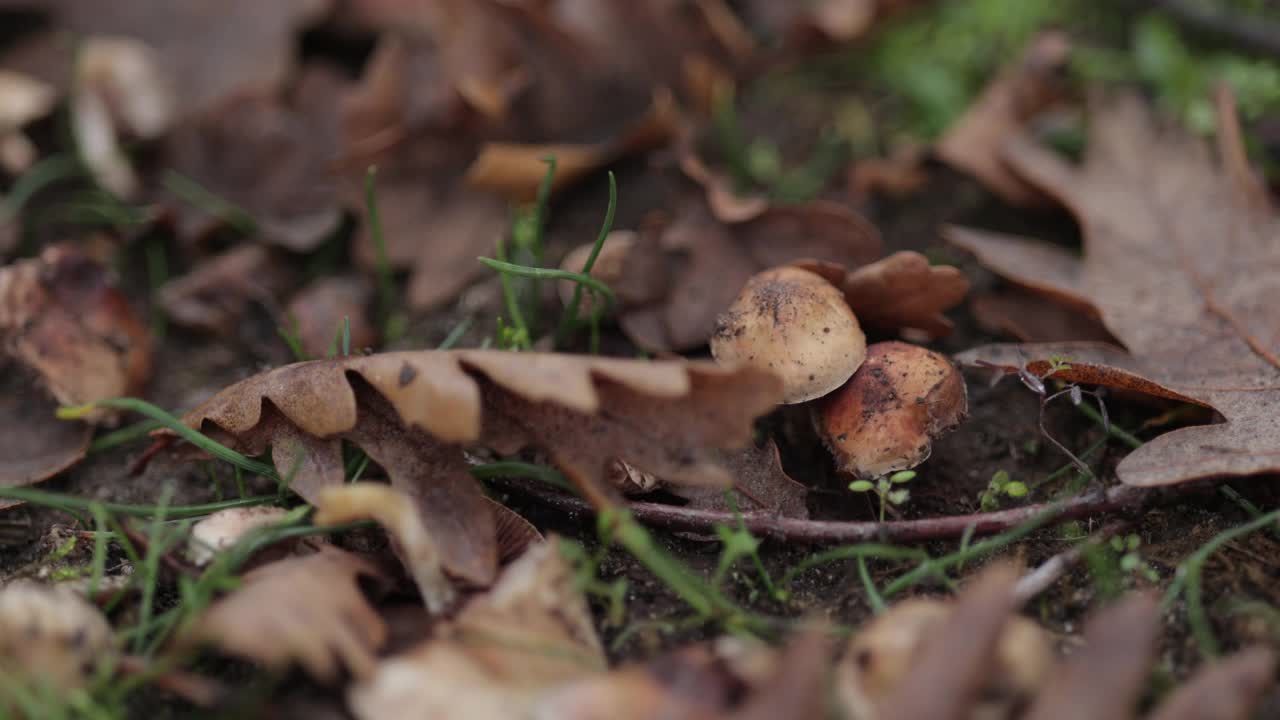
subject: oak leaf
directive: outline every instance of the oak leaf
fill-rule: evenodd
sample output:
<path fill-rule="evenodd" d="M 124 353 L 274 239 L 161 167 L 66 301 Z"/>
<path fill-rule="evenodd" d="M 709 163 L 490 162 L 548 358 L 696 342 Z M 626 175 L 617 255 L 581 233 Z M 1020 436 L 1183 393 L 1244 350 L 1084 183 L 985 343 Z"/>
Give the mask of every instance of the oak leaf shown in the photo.
<path fill-rule="evenodd" d="M 727 487 L 733 479 L 705 449 L 744 446 L 751 439 L 751 421 L 777 404 L 780 388 L 773 375 L 746 369 L 724 369 L 709 363 L 648 362 L 585 356 L 483 351 L 391 353 L 293 364 L 257 375 L 227 388 L 186 415 L 184 421 L 256 456 L 271 447 L 273 462 L 297 493 L 313 503 L 322 489 L 343 484 L 342 439 L 356 444 L 387 472 L 393 487 L 419 498 L 423 523 L 438 546 L 445 570 L 454 577 L 483 588 L 493 581 L 499 551 L 494 517 L 462 454 L 465 445 L 481 445 L 506 456 L 526 447 L 539 447 L 596 505 L 610 504 L 614 493 L 605 481 L 610 464 L 618 458 L 672 483 Z"/>
<path fill-rule="evenodd" d="M 182 637 L 185 642 L 210 643 L 229 653 L 251 659 L 273 669 L 282 669 L 294 661 L 302 665 L 310 674 L 322 680 L 333 679 L 339 671 L 339 660 L 356 678 L 369 677 L 377 667 L 376 653 L 387 638 L 387 626 L 366 600 L 358 584 L 359 577 L 384 578 L 374 566 L 359 556 L 327 545 L 314 554 L 277 561 L 258 568 L 244 576 L 240 587 L 211 606 Z"/>
<path fill-rule="evenodd" d="M 1106 329 L 1129 350 L 1098 344 L 988 346 L 961 354 L 959 361 L 995 364 L 1010 372 L 1025 364 L 1033 372 L 1046 373 L 1051 355 L 1067 358 L 1069 366 L 1053 374 L 1066 381 L 1107 385 L 1209 406 L 1226 418 L 1224 423 L 1180 429 L 1156 438 L 1126 457 L 1117 468 L 1118 479 L 1130 485 L 1155 486 L 1214 476 L 1241 476 L 1280 470 L 1280 339 L 1269 307 L 1280 282 L 1275 247 L 1280 238 L 1280 218 L 1262 202 L 1247 169 L 1231 162 L 1239 148 L 1227 147 L 1220 165 L 1200 140 L 1181 130 L 1160 125 L 1137 98 L 1124 96 L 1095 107 L 1092 115 L 1090 143 L 1083 165 L 1074 167 L 1049 151 L 1025 140 L 1010 144 L 1007 160 L 1024 176 L 1064 203 L 1078 218 L 1084 233 L 1084 258 L 1077 258 L 1064 249 L 1020 238 L 957 228 L 946 233 L 951 241 L 977 254 L 982 263 L 1018 284 L 1099 316 Z"/>

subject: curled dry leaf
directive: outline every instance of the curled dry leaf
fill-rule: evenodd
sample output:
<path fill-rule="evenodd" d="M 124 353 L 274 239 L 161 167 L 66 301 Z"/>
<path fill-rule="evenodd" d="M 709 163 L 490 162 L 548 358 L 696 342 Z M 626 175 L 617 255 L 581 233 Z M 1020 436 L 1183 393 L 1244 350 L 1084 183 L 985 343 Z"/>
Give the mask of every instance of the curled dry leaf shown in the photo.
<path fill-rule="evenodd" d="M 615 294 L 618 304 L 625 306 L 636 306 L 659 299 L 665 294 L 667 280 L 663 258 L 650 238 L 642 238 L 640 233 L 628 230 L 616 230 L 609 233 L 589 274 L 605 283 Z M 573 272 L 581 272 L 594 246 L 593 243 L 578 246 L 565 255 L 561 262 L 561 269 Z M 558 294 L 563 304 L 567 306 L 574 296 L 577 284 L 568 280 L 562 280 L 557 283 Z M 593 311 L 595 300 L 589 294 L 583 293 L 579 311 L 585 316 Z"/>
<path fill-rule="evenodd" d="M 424 524 L 417 505 L 407 496 L 386 485 L 371 483 L 357 483 L 325 488 L 316 499 L 315 525 L 323 526 L 334 525 L 362 520 L 374 520 L 386 528 L 393 538 L 395 550 L 417 585 L 427 609 L 436 615 L 444 612 L 455 598 L 454 588 L 443 572 L 439 548 Z"/>
<path fill-rule="evenodd" d="M 1014 372 L 1025 363 L 1044 374 L 1051 352 L 1068 358 L 1069 366 L 1054 375 L 1069 382 L 1095 383 L 1211 406 L 1225 417 L 1225 423 L 1180 429 L 1159 437 L 1127 456 L 1116 469 L 1119 480 L 1135 486 L 1163 485 L 1214 476 L 1237 476 L 1280 471 L 1280 427 L 1274 421 L 1280 400 L 1280 358 L 1269 306 L 1279 280 L 1273 249 L 1280 235 L 1280 216 L 1258 204 L 1254 193 L 1241 193 L 1235 172 L 1216 163 L 1200 139 L 1154 122 L 1139 98 L 1124 96 L 1093 109 L 1090 140 L 1083 166 L 1073 167 L 1052 152 L 1025 141 L 1015 142 L 1008 150 L 1009 161 L 1022 174 L 1064 202 L 1083 226 L 1085 250 L 1082 260 L 1054 246 L 992 233 L 955 229 L 948 232 L 949 240 L 976 253 L 985 265 L 1029 288 L 1076 307 L 1092 308 L 1129 353 L 1096 344 L 982 347 L 959 355 L 960 362 L 983 362 Z"/>
<path fill-rule="evenodd" d="M 87 686 L 101 667 L 114 667 L 121 653 L 110 625 L 99 609 L 68 589 L 19 581 L 0 588 L 0 674 L 20 682 L 44 682 L 49 688 L 65 692 Z M 0 713 L 8 709 L 6 693 L 0 693 Z"/>
<path fill-rule="evenodd" d="M 358 581 L 362 576 L 382 580 L 379 570 L 361 557 L 328 545 L 315 554 L 285 559 L 259 567 L 244 576 L 241 584 L 234 592 L 212 604 L 182 638 L 187 643 L 208 643 L 225 652 L 249 659 L 279 671 L 295 661 L 319 680 L 333 680 L 343 665 L 357 678 L 370 677 L 377 667 L 376 652 L 386 640 L 387 627 L 363 596 Z"/>
<path fill-rule="evenodd" d="M 768 513 L 789 518 L 808 518 L 806 502 L 808 488 L 790 477 L 783 468 L 777 446 L 770 438 L 761 446 L 752 445 L 745 449 L 722 453 L 722 462 L 733 478 L 734 508 L 743 513 Z M 674 486 L 668 489 L 673 493 L 688 500 L 688 507 L 708 510 L 727 511 L 731 509 L 724 490 L 684 486 Z"/>
<path fill-rule="evenodd" d="M 612 492 L 604 481 L 609 464 L 618 457 L 671 483 L 729 486 L 732 479 L 705 450 L 741 446 L 751 439 L 751 420 L 776 405 L 780 389 L 772 375 L 747 369 L 725 370 L 708 363 L 649 362 L 566 355 L 472 351 L 391 353 L 294 364 L 260 374 L 229 387 L 185 416 L 185 424 L 218 434 L 254 455 L 271 448 L 277 469 L 304 498 L 314 501 L 321 488 L 343 484 L 340 440 L 351 440 L 388 472 L 394 488 L 420 497 L 424 525 L 440 547 L 445 569 L 453 576 L 478 586 L 490 585 L 498 564 L 493 516 L 461 453 L 463 444 L 479 444 L 508 455 L 526 446 L 539 447 L 595 504 L 610 505 Z"/>
<path fill-rule="evenodd" d="M 63 405 L 73 405 L 138 393 L 150 374 L 150 337 L 105 269 L 69 245 L 47 247 L 38 258 L 19 261 L 0 269 L 0 338 L 9 361 L 24 366 L 39 377 L 39 388 Z M 16 407 L 17 414 L 6 418 L 5 443 L 15 442 L 37 427 L 50 436 L 37 444 L 15 446 L 0 462 L 0 485 L 18 485 L 41 481 L 78 459 L 85 449 L 75 438 L 87 443 L 89 434 L 77 431 L 73 437 L 51 413 L 32 416 L 30 407 Z M 114 417 L 105 411 L 97 411 L 88 418 L 93 422 L 110 422 Z M 25 389 L 15 397 L 31 396 L 36 390 Z"/>
<path fill-rule="evenodd" d="M 233 335 L 250 305 L 255 302 L 267 308 L 275 308 L 275 300 L 293 281 L 293 273 L 288 263 L 273 255 L 272 251 L 260 245 L 240 244 L 232 249 L 203 261 L 189 273 L 169 281 L 159 288 L 157 298 L 161 307 L 170 319 L 182 326 L 220 335 Z"/>
<path fill-rule="evenodd" d="M 286 309 L 286 319 L 296 324 L 294 329 L 303 349 L 309 357 L 323 357 L 333 348 L 335 339 L 344 327 L 349 327 L 349 342 L 352 353 L 373 346 L 377 339 L 377 332 L 368 317 L 367 308 L 373 296 L 373 289 L 367 280 L 354 276 L 336 276 L 323 278 L 311 283 L 294 295 Z"/>
<path fill-rule="evenodd" d="M 1054 31 L 1042 33 L 1033 39 L 1019 60 L 999 74 L 970 108 L 943 136 L 936 147 L 936 154 L 948 164 L 972 174 L 1003 199 L 1014 205 L 1029 205 L 1044 200 L 1035 183 L 1030 184 L 1006 164 L 1003 154 L 1004 143 L 1021 132 L 1030 119 L 1058 99 L 1062 92 L 1060 75 L 1070 55 L 1070 41 L 1064 33 Z"/>
<path fill-rule="evenodd" d="M 585 601 L 554 541 L 535 545 L 505 570 L 492 589 L 472 599 L 453 621 L 439 628 L 434 636 L 408 652 L 383 660 L 372 675 L 348 690 L 348 703 L 359 720 L 385 720 L 402 717 L 407 707 L 423 718 L 449 716 L 483 718 L 527 717 L 531 707 L 549 689 L 605 669 L 605 658 Z"/>

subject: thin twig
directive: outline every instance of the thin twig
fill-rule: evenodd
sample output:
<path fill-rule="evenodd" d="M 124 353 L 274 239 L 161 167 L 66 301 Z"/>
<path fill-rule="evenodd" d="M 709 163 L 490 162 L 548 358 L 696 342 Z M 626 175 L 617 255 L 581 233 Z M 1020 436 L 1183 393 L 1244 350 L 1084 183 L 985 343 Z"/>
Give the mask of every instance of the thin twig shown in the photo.
<path fill-rule="evenodd" d="M 1124 520 L 1109 523 L 1091 537 L 1075 544 L 1066 550 L 1055 555 L 1039 566 L 1023 575 L 1018 581 L 1013 591 L 1019 605 L 1025 604 L 1051 586 L 1080 561 L 1088 547 L 1105 542 L 1125 529 L 1130 524 Z"/>
<path fill-rule="evenodd" d="M 974 534 L 986 535 L 1011 529 L 1038 517 L 1051 516 L 1056 520 L 1067 520 L 1100 513 L 1137 511 L 1151 499 L 1151 493 L 1146 489 L 1127 486 L 1117 486 L 1103 491 L 1092 491 L 1065 501 L 1029 505 L 993 512 L 889 522 L 849 522 L 812 520 L 780 517 L 767 513 L 749 512 L 740 514 L 743 525 L 753 534 L 771 539 L 799 543 L 910 542 L 959 537 L 971 527 Z M 635 518 L 651 526 L 674 531 L 708 532 L 717 524 L 732 525 L 739 522 L 733 513 L 646 502 L 631 502 L 626 505 Z M 594 516 L 597 510 L 585 501 L 532 482 L 502 479 L 494 480 L 504 488 L 536 499 L 544 505 L 565 513 Z"/>

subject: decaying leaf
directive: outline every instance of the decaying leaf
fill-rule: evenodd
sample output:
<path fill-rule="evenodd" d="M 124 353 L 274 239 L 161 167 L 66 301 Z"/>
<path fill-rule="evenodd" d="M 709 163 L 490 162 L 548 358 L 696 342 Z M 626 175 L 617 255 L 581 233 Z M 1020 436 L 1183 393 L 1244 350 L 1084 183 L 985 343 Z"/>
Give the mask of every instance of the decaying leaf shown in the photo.
<path fill-rule="evenodd" d="M 1010 147 L 1008 159 L 1019 172 L 1061 200 L 1078 218 L 1084 230 L 1085 255 L 1078 260 L 1065 251 L 1024 239 L 956 228 L 947 233 L 953 242 L 976 253 L 985 265 L 1025 286 L 1076 306 L 1093 307 L 1106 327 L 1132 354 L 1095 344 L 1046 346 L 987 346 L 960 355 L 962 362 L 984 361 L 1012 371 L 1028 362 L 1046 372 L 1050 353 L 1066 357 L 1071 367 L 1054 374 L 1064 380 L 1102 384 L 1211 406 L 1225 417 L 1225 423 L 1180 429 L 1149 442 L 1120 462 L 1116 472 L 1122 482 L 1141 486 L 1162 485 L 1213 476 L 1239 476 L 1280 470 L 1280 426 L 1274 422 L 1280 403 L 1280 339 L 1271 320 L 1270 304 L 1278 281 L 1274 247 L 1280 235 L 1280 217 L 1240 191 L 1232 173 L 1215 163 L 1204 143 L 1182 131 L 1159 126 L 1137 98 L 1121 96 L 1094 110 L 1090 144 L 1082 167 L 1073 167 L 1046 149 L 1019 140 Z"/>
<path fill-rule="evenodd" d="M 491 590 L 472 599 L 452 622 L 446 623 L 418 647 L 382 661 L 370 677 L 353 685 L 347 694 L 350 707 L 359 720 L 384 720 L 401 717 L 408 707 L 419 717 L 526 718 L 531 707 L 551 688 L 603 670 L 606 662 L 584 598 L 574 583 L 573 574 L 553 541 L 532 546 L 523 556 L 506 569 Z"/>
<path fill-rule="evenodd" d="M 282 560 L 259 567 L 244 576 L 240 587 L 208 608 L 183 638 L 186 642 L 211 644 L 226 652 L 249 659 L 279 671 L 295 661 L 320 680 L 333 680 L 342 665 L 356 678 L 370 677 L 377 668 L 376 652 L 386 640 L 387 626 L 365 599 L 358 584 L 359 577 L 382 578 L 381 572 L 361 557 L 328 545 L 314 554 Z"/>
<path fill-rule="evenodd" d="M 193 244 L 224 223 L 255 230 L 264 241 L 298 252 L 313 250 L 336 228 L 341 216 L 337 179 L 330 165 L 337 153 L 337 108 L 329 108 L 328 118 L 322 105 L 310 109 L 293 107 L 269 94 L 236 94 L 217 103 L 179 125 L 167 140 L 172 167 L 186 183 L 193 182 L 231 207 L 196 207 L 188 199 L 168 198 L 167 204 L 174 210 L 180 236 Z"/>
<path fill-rule="evenodd" d="M 269 249 L 257 244 L 242 244 L 226 252 L 206 259 L 187 274 L 169 281 L 159 288 L 156 299 L 170 319 L 182 326 L 220 335 L 232 335 L 252 303 L 256 303 L 268 308 L 275 307 L 275 300 L 293 281 L 292 269 Z"/>
<path fill-rule="evenodd" d="M 40 385 L 40 379 L 33 371 L 20 367 L 16 360 L 0 361 L 0 486 L 21 486 L 44 480 L 75 464 L 84 457 L 93 435 L 93 427 L 86 423 L 62 421 L 54 417 L 59 404 Z M 0 509 L 19 504 L 12 500 L 0 500 Z"/>
<path fill-rule="evenodd" d="M 38 258 L 19 261 L 0 269 L 0 339 L 9 361 L 26 367 L 39 378 L 38 388 L 25 388 L 6 400 L 20 403 L 6 419 L 4 444 L 15 443 L 0 463 L 0 485 L 18 485 L 41 481 L 69 465 L 82 455 L 89 436 L 83 429 L 70 430 L 52 425 L 64 423 L 47 414 L 32 415 L 43 405 L 52 410 L 47 400 L 38 400 L 27 406 L 21 399 L 43 391 L 62 405 L 73 405 L 138 393 L 150 372 L 150 336 L 119 292 L 107 270 L 69 245 L 48 246 Z M 114 416 L 99 410 L 88 417 L 94 423 L 110 422 Z M 40 440 L 29 444 L 21 441 L 35 433 Z M 5 374 L 16 379 L 26 376 L 9 370 Z"/>
<path fill-rule="evenodd" d="M 269 444 L 278 470 L 304 498 L 314 501 L 321 489 L 344 482 L 339 440 L 346 439 L 361 447 L 389 476 L 394 487 L 421 498 L 424 526 L 441 548 L 443 566 L 453 576 L 480 587 L 490 584 L 497 566 L 494 518 L 462 455 L 462 444 L 479 444 L 508 455 L 530 445 L 544 450 L 589 499 L 606 506 L 613 493 L 604 481 L 609 464 L 618 457 L 671 483 L 727 486 L 732 479 L 704 449 L 742 446 L 750 440 L 751 420 L 776 405 L 779 389 L 773 376 L 750 370 L 726 370 L 708 363 L 648 362 L 580 356 L 476 351 L 390 353 L 295 364 L 272 370 L 231 386 L 186 415 L 184 423 L 223 435 L 252 454 L 261 454 Z"/>
<path fill-rule="evenodd" d="M 1114 343 L 1114 339 L 1098 321 L 1088 315 L 1066 308 L 1043 297 L 1024 290 L 1014 288 L 1006 291 L 977 294 L 970 299 L 969 307 L 980 328 L 989 334 L 1010 336 L 1023 343 L 1077 341 Z"/>
<path fill-rule="evenodd" d="M 8 680 L 46 683 L 49 688 L 64 692 L 85 687 L 102 666 L 111 667 L 119 660 L 120 651 L 111 627 L 99 609 L 68 589 L 19 580 L 0 589 L 0 691 L 0 712 L 5 712 L 11 691 L 6 689 Z"/>
<path fill-rule="evenodd" d="M 1042 33 L 1033 39 L 1019 60 L 997 76 L 978 99 L 943 136 L 936 147 L 936 152 L 943 161 L 975 176 L 1004 200 L 1014 205 L 1034 204 L 1044 198 L 1035 183 L 1029 184 L 1006 165 L 1002 150 L 1008 139 L 1020 133 L 1031 117 L 1055 101 L 1061 94 L 1059 73 L 1066 65 L 1070 52 L 1070 41 L 1064 33 L 1054 31 Z"/>

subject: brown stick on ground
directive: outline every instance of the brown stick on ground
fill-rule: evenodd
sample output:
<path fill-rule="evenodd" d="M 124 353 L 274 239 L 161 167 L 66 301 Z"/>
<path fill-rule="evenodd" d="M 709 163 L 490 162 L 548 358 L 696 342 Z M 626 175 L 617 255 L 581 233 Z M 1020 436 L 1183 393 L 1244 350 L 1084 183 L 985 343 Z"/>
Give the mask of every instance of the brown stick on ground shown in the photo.
<path fill-rule="evenodd" d="M 744 513 L 740 516 L 747 529 L 755 535 L 777 540 L 804 543 L 906 542 L 959 537 L 972 527 L 975 535 L 986 535 L 1011 529 L 1039 517 L 1049 516 L 1058 521 L 1096 514 L 1140 510 L 1154 495 L 1148 489 L 1126 486 L 1116 486 L 1109 489 L 1089 492 L 1062 502 L 1036 504 L 993 512 L 889 522 L 849 522 L 794 519 L 759 513 Z M 635 518 L 650 526 L 676 531 L 711 532 L 715 524 L 736 525 L 739 517 L 729 512 L 701 510 L 674 505 L 645 502 L 632 502 L 625 505 Z M 594 515 L 597 511 L 585 501 L 531 481 L 497 480 L 504 489 L 538 500 L 541 504 L 569 514 Z"/>

